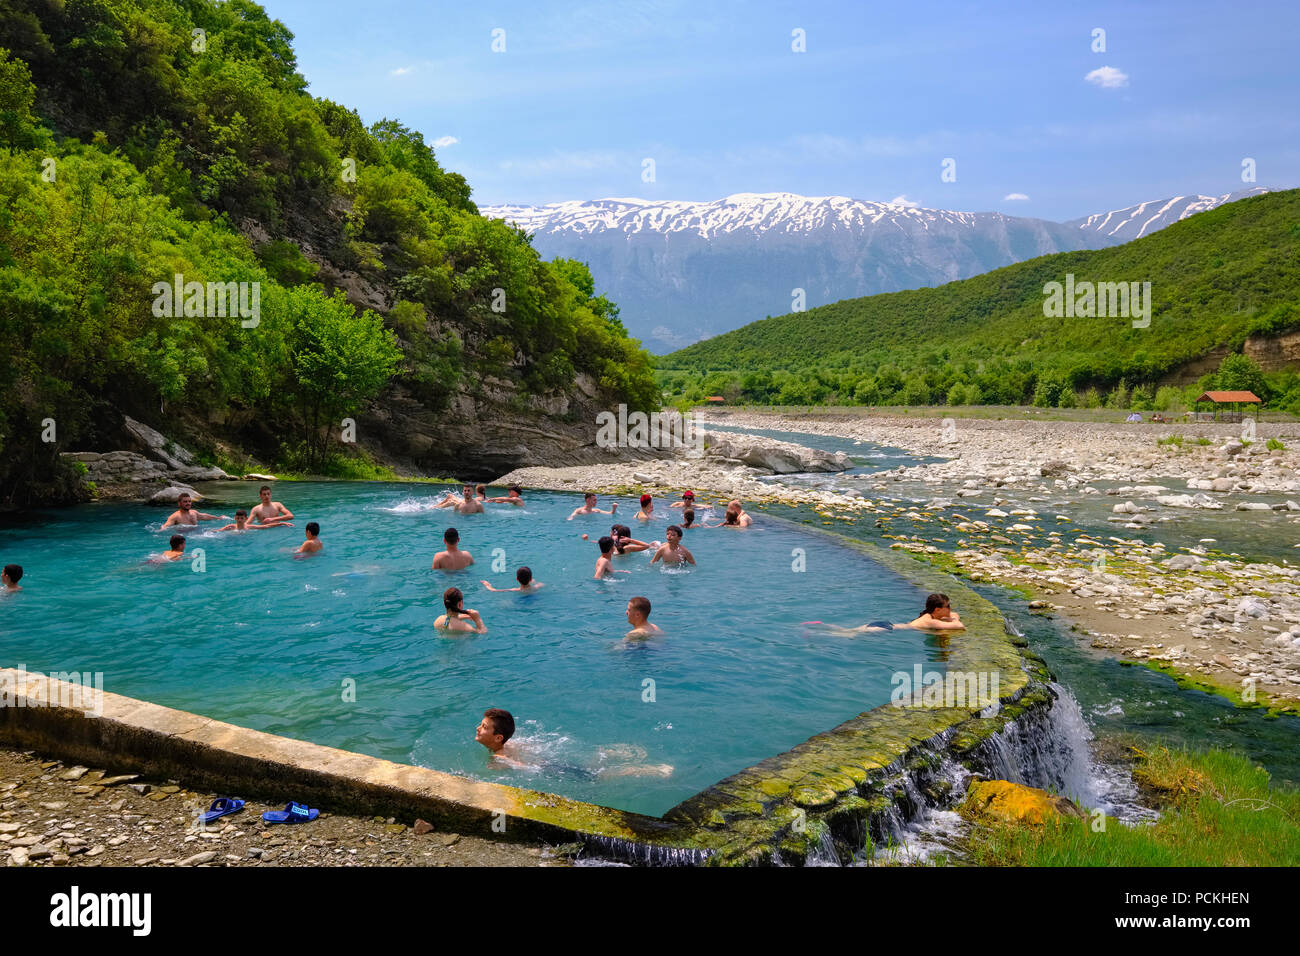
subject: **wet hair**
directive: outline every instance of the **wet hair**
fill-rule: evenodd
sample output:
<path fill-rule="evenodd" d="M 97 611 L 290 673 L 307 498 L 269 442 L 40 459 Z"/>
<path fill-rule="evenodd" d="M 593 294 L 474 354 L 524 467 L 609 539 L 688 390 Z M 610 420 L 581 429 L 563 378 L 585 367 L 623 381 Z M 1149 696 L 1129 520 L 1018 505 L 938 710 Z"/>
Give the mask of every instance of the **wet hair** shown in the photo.
<path fill-rule="evenodd" d="M 235 511 L 235 517 L 246 517 L 247 513 L 246 509 L 240 508 Z"/>
<path fill-rule="evenodd" d="M 523 490 L 521 486 L 517 484 L 509 485 L 507 490 L 521 496 Z"/>
<path fill-rule="evenodd" d="M 724 524 L 734 525 L 738 525 L 739 512 L 728 509 L 724 515 Z"/>
<path fill-rule="evenodd" d="M 486 486 L 483 484 L 477 484 L 474 489 L 476 494 L 486 494 Z"/>
<path fill-rule="evenodd" d="M 602 554 L 607 555 L 612 551 L 615 546 L 615 542 L 613 538 L 609 536 L 603 536 L 597 541 Z"/>
<path fill-rule="evenodd" d="M 622 524 L 616 524 L 611 527 L 611 534 L 615 537 L 631 537 L 630 527 Z"/>
<path fill-rule="evenodd" d="M 448 527 L 444 533 L 444 541 L 450 544 L 459 542 L 459 532 L 453 527 Z"/>
<path fill-rule="evenodd" d="M 666 530 L 666 533 L 675 532 L 679 538 L 683 537 L 684 535 L 682 528 L 678 525 L 674 524 L 669 526 Z"/>
<path fill-rule="evenodd" d="M 694 510 L 690 508 L 683 509 L 684 527 L 690 528 L 694 522 L 695 514 Z"/>
<path fill-rule="evenodd" d="M 598 498 L 596 494 L 592 492 L 585 492 L 584 495 L 584 501 L 588 499 L 593 499 Z"/>
<path fill-rule="evenodd" d="M 175 534 L 169 538 L 169 543 L 172 550 L 177 550 L 182 549 L 186 541 L 185 535 Z"/>
<path fill-rule="evenodd" d="M 643 596 L 635 596 L 630 599 L 630 606 L 632 610 L 641 614 L 648 618 L 651 611 L 651 603 L 649 599 Z"/>
<path fill-rule="evenodd" d="M 21 566 L 16 564 L 9 564 L 4 566 L 3 572 L 8 578 L 11 583 L 16 583 L 23 577 L 23 570 Z"/>
<path fill-rule="evenodd" d="M 640 503 L 643 507 L 648 504 L 652 503 L 652 495 L 648 494 L 642 494 L 640 498 Z"/>
<path fill-rule="evenodd" d="M 463 601 L 463 593 L 457 587 L 450 587 L 445 590 L 443 597 L 444 606 L 449 613 L 449 615 L 463 613 L 462 609 Z"/>
<path fill-rule="evenodd" d="M 263 485 L 259 490 L 259 496 L 262 491 L 270 492 L 271 490 L 270 486 L 266 485 Z"/>
<path fill-rule="evenodd" d="M 949 597 L 945 594 L 936 592 L 927 595 L 924 614 L 930 614 L 937 609 L 949 606 Z"/>
<path fill-rule="evenodd" d="M 320 527 L 318 522 L 312 521 L 314 522 L 308 522 L 305 526 L 305 531 L 309 534 L 314 536 L 319 535 Z"/>
<path fill-rule="evenodd" d="M 187 492 L 183 492 L 178 495 L 177 500 L 178 504 L 183 499 L 188 499 L 193 500 L 193 496 Z"/>
<path fill-rule="evenodd" d="M 490 720 L 493 732 L 502 736 L 504 742 L 509 740 L 515 732 L 515 722 L 513 717 L 508 711 L 498 708 L 490 708 L 483 713 L 484 718 Z"/>
<path fill-rule="evenodd" d="M 521 586 L 527 586 L 531 581 L 533 576 L 531 570 L 526 566 L 521 566 L 516 573 L 516 578 Z"/>

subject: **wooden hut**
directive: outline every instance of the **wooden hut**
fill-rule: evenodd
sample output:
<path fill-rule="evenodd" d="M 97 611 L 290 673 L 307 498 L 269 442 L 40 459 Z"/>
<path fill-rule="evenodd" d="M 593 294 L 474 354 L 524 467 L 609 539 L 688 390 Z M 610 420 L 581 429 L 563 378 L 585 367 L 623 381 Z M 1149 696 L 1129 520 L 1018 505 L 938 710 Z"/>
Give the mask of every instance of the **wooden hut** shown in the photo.
<path fill-rule="evenodd" d="M 1261 399 L 1249 391 L 1242 390 L 1238 391 L 1208 391 L 1201 394 L 1194 403 L 1198 420 L 1210 420 L 1209 412 L 1201 412 L 1201 403 L 1210 403 L 1214 421 L 1241 422 L 1247 405 L 1261 406 Z M 1250 409 L 1255 412 L 1258 421 L 1258 413 L 1256 409 Z"/>

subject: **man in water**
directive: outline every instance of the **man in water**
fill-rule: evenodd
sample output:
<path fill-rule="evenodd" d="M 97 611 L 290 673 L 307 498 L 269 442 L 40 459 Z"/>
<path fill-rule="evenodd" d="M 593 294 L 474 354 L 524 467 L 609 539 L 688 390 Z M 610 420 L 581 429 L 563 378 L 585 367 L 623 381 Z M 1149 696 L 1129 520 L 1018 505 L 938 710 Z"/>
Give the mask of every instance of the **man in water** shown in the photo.
<path fill-rule="evenodd" d="M 695 499 L 694 492 L 687 490 L 682 495 L 682 501 L 672 503 L 669 507 L 672 509 L 684 508 L 686 509 L 693 508 Z"/>
<path fill-rule="evenodd" d="M 455 503 L 454 507 L 460 514 L 464 515 L 483 512 L 484 508 L 481 500 L 474 496 L 473 489 L 470 485 L 465 485 L 462 490 L 462 499 Z"/>
<path fill-rule="evenodd" d="M 598 499 L 595 493 L 588 492 L 584 494 L 584 505 L 574 510 L 567 520 L 571 520 L 578 515 L 582 515 L 598 513 L 603 514 L 614 514 L 618 507 L 617 503 L 612 503 L 611 509 L 607 512 L 597 507 Z"/>
<path fill-rule="evenodd" d="M 958 614 L 951 608 L 948 595 L 936 592 L 928 595 L 924 612 L 916 619 L 911 622 L 908 626 L 912 628 L 926 630 L 962 630 L 966 627 L 960 620 Z"/>
<path fill-rule="evenodd" d="M 623 570 L 616 571 L 612 566 L 611 556 L 614 548 L 614 539 L 609 536 L 603 536 L 597 541 L 601 553 L 596 562 L 594 578 L 599 579 L 610 576 L 614 573 L 631 573 Z"/>
<path fill-rule="evenodd" d="M 681 546 L 682 530 L 677 524 L 667 527 L 666 534 L 666 543 L 659 547 L 651 560 L 652 564 L 661 560 L 666 564 L 678 565 L 684 561 L 692 565 L 696 564 L 695 560 L 689 550 Z"/>
<path fill-rule="evenodd" d="M 534 581 L 530 568 L 524 566 L 517 569 L 516 576 L 519 586 L 514 588 L 502 589 L 495 588 L 490 582 L 484 579 L 480 582 L 488 590 L 494 592 L 532 592 L 544 586 L 542 582 Z"/>
<path fill-rule="evenodd" d="M 295 516 L 281 503 L 273 500 L 270 486 L 263 485 L 259 491 L 260 503 L 253 508 L 250 516 L 253 522 L 258 525 L 267 525 L 280 523 L 291 519 Z"/>
<path fill-rule="evenodd" d="M 295 552 L 295 554 L 310 554 L 320 552 L 323 548 L 323 544 L 318 537 L 320 528 L 318 522 L 308 522 L 305 526 L 305 540 Z"/>
<path fill-rule="evenodd" d="M 739 499 L 733 499 L 728 503 L 727 510 L 728 515 L 733 515 L 734 519 L 726 520 L 725 523 L 734 525 L 740 527 L 749 527 L 753 522 L 752 518 L 743 508 Z"/>
<path fill-rule="evenodd" d="M 3 570 L 0 574 L 0 587 L 6 592 L 14 592 L 22 589 L 17 582 L 23 577 L 23 570 L 21 566 L 16 564 L 10 564 L 4 566 Z"/>
<path fill-rule="evenodd" d="M 196 526 L 200 520 L 230 520 L 230 516 L 224 515 L 219 516 L 200 512 L 193 509 L 192 504 L 192 496 L 188 493 L 182 492 L 179 496 L 177 502 L 178 510 L 171 514 L 162 527 L 164 529 L 175 525 L 184 526 Z"/>
<path fill-rule="evenodd" d="M 594 779 L 600 776 L 620 777 L 625 776 L 670 776 L 674 768 L 670 765 L 635 765 L 595 768 L 556 764 L 546 760 L 532 765 L 518 758 L 526 755 L 512 747 L 508 753 L 505 745 L 515 734 L 515 719 L 508 711 L 498 708 L 487 709 L 475 732 L 475 740 L 489 750 L 489 759 L 514 768 L 530 770 L 545 769 L 560 773 L 580 776 L 586 779 Z M 601 748 L 602 758 L 610 753 L 627 759 L 645 758 L 644 749 L 627 745 L 611 745 Z"/>
<path fill-rule="evenodd" d="M 645 596 L 635 596 L 629 600 L 626 612 L 626 618 L 633 628 L 624 636 L 628 639 L 642 638 L 662 634 L 662 630 L 648 620 L 651 610 L 651 602 Z"/>
<path fill-rule="evenodd" d="M 236 510 L 233 523 L 222 527 L 216 530 L 223 532 L 230 531 L 242 532 L 249 530 L 257 530 L 276 527 L 294 527 L 287 521 L 274 521 L 262 524 L 250 524 L 248 512 L 241 508 Z"/>
<path fill-rule="evenodd" d="M 162 560 L 173 561 L 180 560 L 184 555 L 186 539 L 183 535 L 177 534 L 173 534 L 169 540 L 170 549 L 162 553 Z"/>
<path fill-rule="evenodd" d="M 444 536 L 445 550 L 438 552 L 433 559 L 432 568 L 436 570 L 461 570 L 473 564 L 474 560 L 470 553 L 459 548 L 459 533 L 454 527 L 446 529 Z"/>
<path fill-rule="evenodd" d="M 640 520 L 649 520 L 652 516 L 654 508 L 652 496 L 647 493 L 643 493 L 640 498 L 640 503 L 641 507 L 635 517 Z"/>
<path fill-rule="evenodd" d="M 504 497 L 483 498 L 484 502 L 497 503 L 508 503 L 517 507 L 523 507 L 525 503 L 522 497 L 522 487 L 516 484 L 513 484 L 508 487 L 508 495 Z"/>

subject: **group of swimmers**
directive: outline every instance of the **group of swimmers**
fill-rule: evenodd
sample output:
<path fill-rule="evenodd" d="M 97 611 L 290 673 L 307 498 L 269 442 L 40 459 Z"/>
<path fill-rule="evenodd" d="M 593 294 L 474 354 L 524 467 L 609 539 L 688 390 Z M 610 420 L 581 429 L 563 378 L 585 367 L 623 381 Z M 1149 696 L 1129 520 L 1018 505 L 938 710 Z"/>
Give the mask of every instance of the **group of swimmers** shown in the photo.
<path fill-rule="evenodd" d="M 295 515 L 280 502 L 273 500 L 271 487 L 264 485 L 259 490 L 259 504 L 253 507 L 250 512 L 242 508 L 236 510 L 234 516 L 208 514 L 194 509 L 192 495 L 183 491 L 177 498 L 177 510 L 170 515 L 162 526 L 163 530 L 172 527 L 197 527 L 200 521 L 224 520 L 232 522 L 216 530 L 220 532 L 241 532 L 293 526 L 290 521 Z M 320 527 L 318 522 L 312 521 L 304 525 L 305 541 L 293 552 L 296 556 L 316 553 L 324 549 L 319 537 Z M 169 550 L 163 552 L 160 560 L 180 561 L 185 555 L 186 536 L 174 533 L 169 540 Z"/>

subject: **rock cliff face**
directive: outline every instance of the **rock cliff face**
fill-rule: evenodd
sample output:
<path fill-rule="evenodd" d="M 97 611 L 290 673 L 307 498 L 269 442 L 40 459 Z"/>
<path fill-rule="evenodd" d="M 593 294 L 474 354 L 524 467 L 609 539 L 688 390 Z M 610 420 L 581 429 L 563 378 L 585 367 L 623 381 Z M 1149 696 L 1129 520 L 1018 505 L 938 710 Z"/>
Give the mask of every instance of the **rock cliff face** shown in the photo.
<path fill-rule="evenodd" d="M 1266 371 L 1273 371 L 1283 368 L 1300 366 L 1300 329 L 1272 337 L 1249 337 L 1244 344 L 1243 351 L 1245 355 L 1254 361 Z"/>

